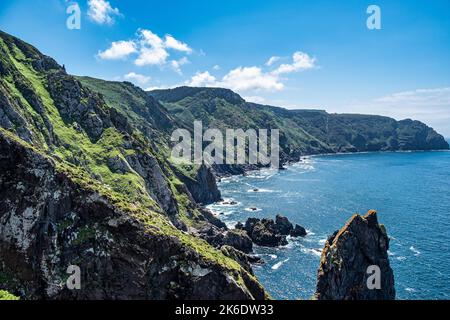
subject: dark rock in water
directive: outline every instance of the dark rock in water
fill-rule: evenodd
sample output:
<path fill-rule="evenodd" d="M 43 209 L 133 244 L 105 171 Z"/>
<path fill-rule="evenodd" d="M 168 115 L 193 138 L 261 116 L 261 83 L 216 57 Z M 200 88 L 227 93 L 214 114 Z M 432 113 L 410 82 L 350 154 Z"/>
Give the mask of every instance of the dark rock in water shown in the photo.
<path fill-rule="evenodd" d="M 253 242 L 257 245 L 273 247 L 285 245 L 287 244 L 286 236 L 290 235 L 294 237 L 304 237 L 306 234 L 306 230 L 297 224 L 294 228 L 292 223 L 287 218 L 277 214 L 275 221 L 271 219 L 265 219 L 251 218 L 247 219 L 245 225 L 240 222 L 236 224 L 235 228 L 238 229 L 245 230 Z"/>
<path fill-rule="evenodd" d="M 296 224 L 293 230 L 290 231 L 290 235 L 293 237 L 305 237 L 307 234 L 307 232 L 305 228 L 297 224 Z"/>
<path fill-rule="evenodd" d="M 319 300 L 395 300 L 394 276 L 388 260 L 389 239 L 383 226 L 378 223 L 376 211 L 369 211 L 365 216 L 354 215 L 341 230 L 328 239 L 324 247 L 318 272 L 318 279 L 315 298 Z M 374 273 L 368 271 L 368 266 L 377 266 L 380 270 L 380 289 L 369 289 L 367 284 L 368 280 Z M 373 283 L 370 278 L 369 283 Z"/>
<path fill-rule="evenodd" d="M 274 221 L 270 219 L 265 219 L 250 218 L 246 221 L 245 226 L 241 224 L 236 225 L 236 228 L 243 228 L 247 233 L 253 242 L 258 245 L 263 246 L 275 247 L 288 244 L 287 243 L 286 237 L 280 234 L 276 225 Z"/>
<path fill-rule="evenodd" d="M 261 246 L 277 247 L 278 246 L 286 245 L 287 243 L 286 237 L 278 233 L 272 220 L 264 219 L 254 224 L 249 235 L 253 241 L 257 244 Z"/>
<path fill-rule="evenodd" d="M 199 300 L 232 299 L 265 299 L 266 293 L 249 271 L 208 258 L 170 233 L 165 233 L 156 225 L 148 226 L 124 208 L 118 206 L 108 197 L 86 187 L 78 180 L 74 180 L 72 175 L 56 167 L 54 161 L 0 131 L 0 274 L 8 274 L 8 282 L 0 281 L 0 289 L 16 293 L 27 299 L 85 300 L 90 299 L 188 299 Z M 67 277 L 66 270 L 69 265 L 78 265 L 81 270 L 82 290 L 68 290 L 64 284 Z M 185 235 L 188 241 L 192 241 L 193 236 Z M 144 212 L 150 216 L 157 213 Z M 180 232 L 173 228 L 173 234 Z"/>
<path fill-rule="evenodd" d="M 281 235 L 289 235 L 293 229 L 293 225 L 292 224 L 288 219 L 287 217 L 284 217 L 280 215 L 277 215 L 275 221 L 276 227 L 278 231 Z"/>

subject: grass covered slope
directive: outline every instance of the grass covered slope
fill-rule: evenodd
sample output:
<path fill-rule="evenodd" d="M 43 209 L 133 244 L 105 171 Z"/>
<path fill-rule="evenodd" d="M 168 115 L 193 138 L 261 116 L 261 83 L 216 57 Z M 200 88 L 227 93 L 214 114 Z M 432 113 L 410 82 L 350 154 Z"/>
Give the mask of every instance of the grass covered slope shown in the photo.
<path fill-rule="evenodd" d="M 90 290 L 74 298 L 116 298 L 114 289 L 124 285 L 138 298 L 201 298 L 203 294 L 193 289 L 198 280 L 211 289 L 202 293 L 212 298 L 265 298 L 264 291 L 253 277 L 236 262 L 205 242 L 184 231 L 207 222 L 186 186 L 179 178 L 179 172 L 167 161 L 169 149 L 166 140 L 173 124 L 171 117 L 159 103 L 142 91 L 130 86 L 116 88 L 108 92 L 120 92 L 120 98 L 95 92 L 69 74 L 52 59 L 40 53 L 37 49 L 10 35 L 0 32 L 0 131 L 2 171 L 0 177 L 0 217 L 2 224 L 0 239 L 0 275 L 6 275 L 0 287 L 29 298 L 54 298 L 70 296 L 64 289 L 64 271 L 68 264 L 77 264 L 87 268 L 108 269 L 113 265 L 118 276 L 108 285 L 108 274 L 97 273 L 99 283 L 90 283 Z M 161 297 L 145 282 L 148 275 L 161 293 Z M 149 261 L 155 273 L 150 275 L 142 265 Z M 125 275 L 136 268 L 131 274 L 137 278 L 127 280 Z M 181 284 L 169 284 L 185 278 L 185 287 Z M 158 250 L 158 243 L 165 243 L 164 249 Z"/>
<path fill-rule="evenodd" d="M 276 128 L 280 129 L 280 142 L 283 159 L 297 160 L 300 155 L 343 152 L 414 150 L 448 149 L 449 145 L 443 138 L 431 128 L 418 121 L 409 120 L 397 121 L 389 117 L 352 114 L 332 114 L 319 110 L 289 110 L 281 108 L 245 102 L 240 96 L 228 89 L 180 87 L 175 89 L 159 90 L 148 92 L 163 104 L 176 119 L 191 127 L 194 120 L 202 120 L 204 126 L 221 128 L 264 129 Z"/>

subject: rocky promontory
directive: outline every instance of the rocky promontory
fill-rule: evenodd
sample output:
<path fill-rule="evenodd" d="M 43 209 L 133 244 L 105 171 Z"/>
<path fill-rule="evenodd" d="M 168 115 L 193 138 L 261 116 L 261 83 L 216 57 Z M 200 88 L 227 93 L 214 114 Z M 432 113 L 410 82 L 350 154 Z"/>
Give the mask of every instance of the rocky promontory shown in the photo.
<path fill-rule="evenodd" d="M 238 223 L 235 228 L 238 230 L 244 230 L 255 244 L 262 246 L 273 247 L 287 245 L 287 236 L 298 237 L 303 237 L 307 235 L 306 231 L 302 226 L 298 225 L 293 226 L 293 225 L 287 218 L 280 215 L 277 215 L 275 220 L 264 218 L 265 219 L 251 218 L 247 219 L 246 224 Z"/>
<path fill-rule="evenodd" d="M 315 298 L 319 300 L 395 300 L 394 276 L 388 258 L 389 240 L 384 226 L 378 223 L 377 212 L 373 210 L 362 216 L 357 214 L 353 216 L 341 230 L 336 232 L 327 240 L 322 255 L 318 275 Z M 379 283 L 378 288 L 369 287 L 368 282 L 372 283 L 372 277 L 376 273 L 375 269 L 379 269 Z"/>

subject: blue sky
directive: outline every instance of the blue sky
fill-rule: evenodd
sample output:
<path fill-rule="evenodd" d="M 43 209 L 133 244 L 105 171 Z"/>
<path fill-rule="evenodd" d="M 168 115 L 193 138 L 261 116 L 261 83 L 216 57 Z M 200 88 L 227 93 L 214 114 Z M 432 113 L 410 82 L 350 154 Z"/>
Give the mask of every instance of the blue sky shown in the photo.
<path fill-rule="evenodd" d="M 90 0 L 77 1 L 82 13 L 80 30 L 68 30 L 66 8 L 75 2 L 60 0 L 2 0 L 0 6 L 0 29 L 15 35 L 36 46 L 43 52 L 53 57 L 72 74 L 92 76 L 110 80 L 130 80 L 145 89 L 157 87 L 163 88 L 184 85 L 224 86 L 235 90 L 248 100 L 292 108 L 318 108 L 333 112 L 370 113 L 391 116 L 398 119 L 409 118 L 419 119 L 434 127 L 446 136 L 450 137 L 450 9 L 449 0 L 371 0 L 267 1 L 263 0 L 227 1 L 154 1 Z M 373 3 L 381 8 L 381 30 L 370 30 L 366 27 L 367 7 Z"/>

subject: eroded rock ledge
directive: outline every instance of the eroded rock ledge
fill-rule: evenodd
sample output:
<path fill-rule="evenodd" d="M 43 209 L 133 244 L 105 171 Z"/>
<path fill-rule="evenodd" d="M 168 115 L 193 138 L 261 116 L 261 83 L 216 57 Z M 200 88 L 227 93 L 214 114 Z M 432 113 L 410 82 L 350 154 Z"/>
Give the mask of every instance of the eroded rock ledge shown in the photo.
<path fill-rule="evenodd" d="M 334 233 L 326 242 L 321 258 L 320 266 L 318 272 L 318 279 L 315 298 L 319 300 L 395 300 L 394 276 L 388 260 L 389 239 L 384 226 L 378 223 L 376 211 L 372 210 L 363 216 L 357 214 L 353 216 L 341 230 Z M 367 274 L 368 267 L 374 265 L 380 267 L 381 283 L 381 288 L 370 290 L 367 285 L 367 279 L 371 274 Z"/>
<path fill-rule="evenodd" d="M 253 276 L 247 264 L 244 268 L 195 238 L 175 229 L 163 229 L 163 220 L 158 224 L 148 225 L 111 201 L 108 197 L 80 185 L 70 174 L 59 170 L 51 159 L 0 131 L 0 274 L 2 278 L 0 290 L 5 289 L 26 299 L 237 299 L 265 299 L 268 295 Z M 68 290 L 65 284 L 66 270 L 69 265 L 78 265 L 82 271 L 81 278 L 82 290 Z M 240 253 L 228 252 L 237 261 Z M 144 212 L 144 220 L 152 216 Z"/>

